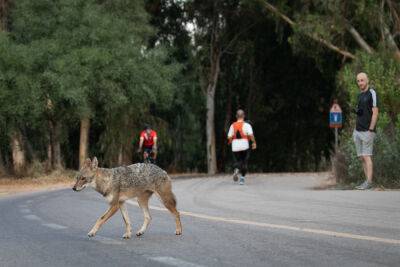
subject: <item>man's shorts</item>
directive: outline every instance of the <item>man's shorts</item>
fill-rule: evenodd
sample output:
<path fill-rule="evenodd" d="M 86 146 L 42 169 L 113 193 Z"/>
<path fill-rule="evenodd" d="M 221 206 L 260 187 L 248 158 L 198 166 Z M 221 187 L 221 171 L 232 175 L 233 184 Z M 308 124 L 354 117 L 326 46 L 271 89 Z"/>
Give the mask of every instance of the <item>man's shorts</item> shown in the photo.
<path fill-rule="evenodd" d="M 373 145 L 374 139 L 376 134 L 374 132 L 366 131 L 360 131 L 354 130 L 353 133 L 353 139 L 355 143 L 356 148 L 357 156 L 372 156 L 373 154 Z"/>
<path fill-rule="evenodd" d="M 153 147 L 144 147 L 144 150 L 143 151 L 148 154 L 151 154 L 153 151 Z"/>

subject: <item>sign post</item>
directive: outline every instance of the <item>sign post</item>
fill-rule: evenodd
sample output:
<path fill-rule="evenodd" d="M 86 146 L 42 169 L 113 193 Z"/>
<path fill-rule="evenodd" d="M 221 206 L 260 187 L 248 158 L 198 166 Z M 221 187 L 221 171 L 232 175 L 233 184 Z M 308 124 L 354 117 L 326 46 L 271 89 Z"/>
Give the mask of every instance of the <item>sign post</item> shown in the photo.
<path fill-rule="evenodd" d="M 335 153 L 337 152 L 338 148 L 338 128 L 342 128 L 342 110 L 340 106 L 338 105 L 336 100 L 335 99 L 334 103 L 330 109 L 329 120 L 329 127 L 335 129 Z"/>

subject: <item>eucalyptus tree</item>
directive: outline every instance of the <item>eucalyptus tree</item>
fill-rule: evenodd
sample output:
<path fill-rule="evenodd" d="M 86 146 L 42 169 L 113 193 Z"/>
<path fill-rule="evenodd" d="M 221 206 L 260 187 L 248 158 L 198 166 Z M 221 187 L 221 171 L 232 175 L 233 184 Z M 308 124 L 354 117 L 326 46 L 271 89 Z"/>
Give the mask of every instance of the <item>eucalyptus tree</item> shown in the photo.
<path fill-rule="evenodd" d="M 291 43 L 296 50 L 313 56 L 321 62 L 321 50 L 326 49 L 332 51 L 342 58 L 343 62 L 351 64 L 342 69 L 338 77 L 340 86 L 349 92 L 354 99 L 355 94 L 354 73 L 361 70 L 368 71 L 371 79 L 381 92 L 381 97 L 384 109 L 394 124 L 400 111 L 400 98 L 396 92 L 400 82 L 399 78 L 400 74 L 398 66 L 400 59 L 400 41 L 399 37 L 400 29 L 400 2 L 392 0 L 379 0 L 369 1 L 365 0 L 349 1 L 325 1 L 321 0 L 303 1 L 276 1 L 258 0 L 259 4 L 276 17 L 292 28 L 294 34 L 291 38 Z M 382 69 L 389 70 L 386 72 Z"/>
<path fill-rule="evenodd" d="M 242 33 L 250 29 L 251 25 L 246 24 L 241 26 L 241 31 L 233 33 L 228 31 L 228 22 L 240 18 L 242 12 L 246 10 L 246 6 L 242 6 L 242 1 L 237 0 L 215 1 L 200 1 L 194 0 L 187 2 L 186 8 L 194 28 L 194 35 L 195 49 L 198 61 L 200 73 L 200 83 L 206 99 L 206 134 L 207 162 L 208 174 L 215 174 L 217 170 L 216 138 L 215 127 L 215 97 L 221 70 L 221 59 L 232 47 L 240 37 Z"/>
<path fill-rule="evenodd" d="M 150 38 L 150 46 L 153 47 L 157 45 L 168 47 L 169 52 L 169 59 L 178 62 L 181 66 L 179 74 L 174 78 L 175 88 L 170 108 L 161 108 L 155 105 L 154 114 L 168 124 L 168 131 L 160 133 L 164 135 L 160 138 L 163 155 L 159 160 L 159 164 L 168 165 L 170 170 L 177 171 L 204 171 L 206 162 L 205 157 L 206 147 L 203 145 L 205 140 L 204 123 L 205 125 L 205 97 L 199 84 L 199 72 L 196 67 L 199 67 L 195 51 L 195 45 L 193 42 L 193 29 L 190 27 L 192 20 L 188 15 L 184 1 L 166 0 L 148 0 L 146 3 L 146 9 L 149 13 L 151 17 L 150 21 L 152 25 L 156 30 L 156 34 Z"/>
<path fill-rule="evenodd" d="M 47 104 L 42 116 L 48 121 L 49 150 L 48 157 L 52 157 L 55 167 L 61 167 L 60 143 L 65 141 L 68 121 L 80 120 L 80 163 L 86 157 L 91 119 L 103 120 L 106 127 L 101 139 L 103 150 L 108 152 L 108 159 L 113 158 L 113 151 L 121 151 L 127 144 L 128 134 L 127 123 L 139 123 L 139 117 L 146 113 L 151 103 L 163 104 L 168 103 L 173 89 L 172 82 L 177 65 L 168 63 L 166 59 L 167 52 L 162 48 L 148 49 L 146 45 L 152 31 L 141 1 L 89 1 L 79 0 L 57 1 L 41 0 L 35 1 L 21 0 L 16 3 L 13 10 L 12 23 L 14 41 L 28 46 L 37 66 L 37 79 L 40 85 L 41 96 Z M 104 117 L 96 117 L 99 113 Z M 105 140 L 111 140 L 108 144 Z"/>
<path fill-rule="evenodd" d="M 0 33 L 0 115 L 0 119 L 4 132 L 9 138 L 9 144 L 11 151 L 14 173 L 19 176 L 23 174 L 26 167 L 26 144 L 24 140 L 23 132 L 25 128 L 30 126 L 40 115 L 40 111 L 42 107 L 39 95 L 39 83 L 35 78 L 34 65 L 28 48 L 22 45 L 15 45 L 13 41 L 4 33 Z"/>

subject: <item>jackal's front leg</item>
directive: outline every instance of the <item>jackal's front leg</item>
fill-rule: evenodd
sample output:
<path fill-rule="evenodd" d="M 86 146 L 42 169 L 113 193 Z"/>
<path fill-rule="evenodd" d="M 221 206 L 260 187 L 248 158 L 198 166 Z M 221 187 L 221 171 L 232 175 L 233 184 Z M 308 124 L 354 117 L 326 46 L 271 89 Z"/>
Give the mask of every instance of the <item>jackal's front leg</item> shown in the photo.
<path fill-rule="evenodd" d="M 97 220 L 95 224 L 91 230 L 88 234 L 89 238 L 90 237 L 96 236 L 95 235 L 99 229 L 110 217 L 114 215 L 117 210 L 119 209 L 119 205 L 117 204 L 113 205 L 111 205 L 109 209 Z"/>
<path fill-rule="evenodd" d="M 128 239 L 131 238 L 131 232 L 132 230 L 130 221 L 128 213 L 125 205 L 123 204 L 125 203 L 121 203 L 120 206 L 120 210 L 126 226 L 126 231 L 124 235 L 123 236 L 124 239 Z"/>
<path fill-rule="evenodd" d="M 144 217 L 144 221 L 142 226 L 138 232 L 137 231 L 136 235 L 139 236 L 143 235 L 147 228 L 151 220 L 151 217 L 149 212 L 148 201 L 152 194 L 152 192 L 147 192 L 142 195 L 138 197 L 138 203 L 140 207 L 142 210 Z"/>

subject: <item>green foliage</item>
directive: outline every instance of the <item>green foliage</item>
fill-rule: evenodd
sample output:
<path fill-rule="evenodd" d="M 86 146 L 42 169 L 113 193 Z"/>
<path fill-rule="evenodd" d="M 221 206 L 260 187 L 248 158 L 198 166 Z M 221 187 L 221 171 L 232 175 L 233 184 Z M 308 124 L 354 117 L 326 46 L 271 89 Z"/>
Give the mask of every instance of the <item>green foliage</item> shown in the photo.
<path fill-rule="evenodd" d="M 265 1 L 239 0 L 210 1 L 134 0 L 19 0 L 13 2 L 10 18 L 10 33 L 0 33 L 0 151 L 6 162 L 10 162 L 9 132 L 16 128 L 20 129 L 32 151 L 42 161 L 47 155 L 48 121 L 61 123 L 62 134 L 60 141 L 67 167 L 76 168 L 79 143 L 79 120 L 84 117 L 91 117 L 90 144 L 90 155 L 97 155 L 105 165 L 115 166 L 122 151 L 124 163 L 136 158 L 131 151 L 137 147 L 138 137 L 144 123 L 150 123 L 159 135 L 159 165 L 175 171 L 200 171 L 205 169 L 205 116 L 204 95 L 200 82 L 210 78 L 205 75 L 210 64 L 210 43 L 213 30 L 217 31 L 217 44 L 222 49 L 221 68 L 216 96 L 216 136 L 220 171 L 229 170 L 230 152 L 226 144 L 226 125 L 233 121 L 236 108 L 244 108 L 253 124 L 259 148 L 252 155 L 250 167 L 252 171 L 292 171 L 321 170 L 329 157 L 333 135 L 327 127 L 327 111 L 334 94 L 340 98 L 347 119 L 349 105 L 354 106 L 358 89 L 355 82 L 355 74 L 359 71 L 366 71 L 378 93 L 381 113 L 379 130 L 376 146 L 376 161 L 379 183 L 388 184 L 396 177 L 388 171 L 398 158 L 398 130 L 394 130 L 400 110 L 399 95 L 399 64 L 394 61 L 381 36 L 381 22 L 375 11 L 380 8 L 378 2 L 361 0 L 351 1 L 340 0 L 268 1 L 297 23 L 293 28 L 279 18 L 266 15 Z M 362 175 L 350 133 L 341 144 L 348 161 L 349 181 L 356 182 Z M 311 37 L 320 38 L 356 55 L 357 59 L 351 63 Z M 371 55 L 363 52 L 348 30 L 349 25 L 353 26 L 376 52 Z M 391 31 L 396 29 L 386 6 L 383 18 Z M 350 120 L 346 119 L 346 125 L 354 125 Z"/>
<path fill-rule="evenodd" d="M 376 53 L 372 55 L 363 52 L 357 53 L 357 59 L 351 64 L 346 65 L 340 73 L 338 77 L 341 87 L 348 91 L 349 95 L 351 96 L 350 100 L 352 105 L 355 106 L 359 89 L 355 80 L 356 78 L 356 74 L 362 71 L 367 73 L 370 81 L 370 85 L 375 89 L 378 95 L 378 104 L 381 112 L 386 112 L 394 120 L 396 119 L 396 115 L 400 113 L 400 93 L 399 89 L 400 83 L 399 79 L 400 71 L 400 65 L 392 55 L 386 51 L 381 51 L 380 53 Z"/>
<path fill-rule="evenodd" d="M 92 152 L 104 152 L 106 162 L 114 163 L 120 146 L 130 144 L 129 136 L 133 127 L 140 128 L 144 116 L 151 117 L 150 106 L 156 105 L 164 109 L 169 109 L 176 89 L 174 78 L 180 70 L 180 65 L 170 59 L 170 49 L 160 46 L 149 49 L 147 43 L 154 31 L 148 22 L 148 15 L 141 0 L 133 1 L 118 0 L 114 1 L 76 0 L 36 1 L 22 0 L 15 3 L 11 12 L 11 31 L 9 35 L 2 34 L 0 53 L 1 86 L 0 97 L 0 123 L 14 122 L 15 127 L 28 126 L 28 131 L 46 132 L 48 119 L 64 124 L 64 129 L 68 130 L 68 124 L 78 127 L 80 118 L 90 116 L 95 125 L 103 125 L 104 129 L 98 137 L 100 141 L 98 145 L 101 149 L 92 146 Z M 68 134 L 63 133 L 62 146 L 68 148 Z M 37 143 L 45 143 L 45 136 Z"/>
<path fill-rule="evenodd" d="M 393 187 L 400 188 L 400 165 L 398 164 L 400 161 L 400 128 L 398 123 L 394 135 L 386 133 L 382 131 L 378 131 L 374 142 L 374 154 L 373 158 L 374 170 L 374 184 L 381 185 L 387 187 Z M 345 155 L 345 163 L 347 166 L 347 173 L 344 178 L 344 183 L 355 184 L 365 180 L 365 178 L 360 159 L 356 155 L 355 147 L 351 132 L 348 132 L 342 136 L 341 150 Z M 380 119 L 378 129 L 385 129 L 390 121 L 384 114 Z"/>
<path fill-rule="evenodd" d="M 0 33 L 0 121 L 5 127 L 5 129 L 10 130 L 29 123 L 37 119 L 40 108 L 40 96 L 38 90 L 39 84 L 34 72 L 34 65 L 31 59 L 29 50 L 24 45 L 15 45 L 5 33 Z"/>
<path fill-rule="evenodd" d="M 357 104 L 357 97 L 360 90 L 357 85 L 356 80 L 356 74 L 362 71 L 368 74 L 371 86 L 376 90 L 378 96 L 379 116 L 377 129 L 378 130 L 374 144 L 374 177 L 377 184 L 393 187 L 400 187 L 400 177 L 398 174 L 400 170 L 399 162 L 400 158 L 400 134 L 399 122 L 400 106 L 399 78 L 400 67 L 397 61 L 393 58 L 392 54 L 383 49 L 373 55 L 362 52 L 357 53 L 357 60 L 345 66 L 338 74 L 338 80 L 340 87 L 348 92 L 350 104 L 354 108 Z M 361 163 L 355 152 L 355 146 L 350 132 L 343 136 L 342 149 L 346 156 L 346 163 L 348 167 L 348 172 L 345 180 L 350 183 L 355 183 L 365 178 L 364 176 Z"/>

